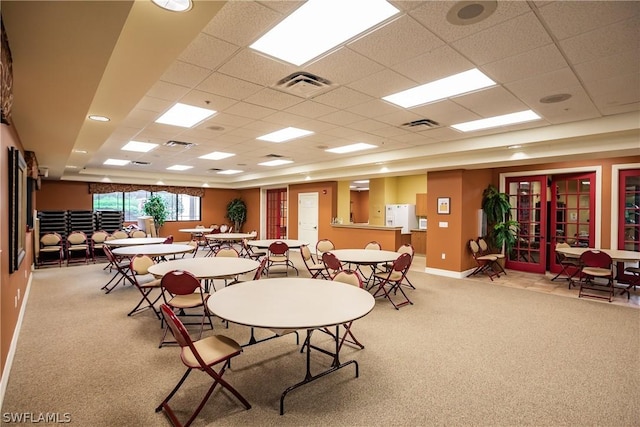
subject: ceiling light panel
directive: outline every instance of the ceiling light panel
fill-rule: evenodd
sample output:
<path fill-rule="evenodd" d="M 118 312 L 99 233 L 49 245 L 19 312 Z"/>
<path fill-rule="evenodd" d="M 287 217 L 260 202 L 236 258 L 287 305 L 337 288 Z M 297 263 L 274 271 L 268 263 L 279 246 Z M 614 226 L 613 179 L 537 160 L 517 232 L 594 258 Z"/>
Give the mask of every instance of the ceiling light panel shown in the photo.
<path fill-rule="evenodd" d="M 358 143 L 335 148 L 324 150 L 328 152 L 340 154 L 348 153 L 374 148 L 377 146 L 371 144 L 363 143 Z"/>
<path fill-rule="evenodd" d="M 224 170 L 217 172 L 217 174 L 226 175 L 231 175 L 241 173 L 244 171 L 240 170 L 234 170 L 230 169 L 228 170 Z"/>
<path fill-rule="evenodd" d="M 106 165 L 123 166 L 129 164 L 130 161 L 128 160 L 114 159 L 109 158 L 102 164 Z"/>
<path fill-rule="evenodd" d="M 179 165 L 175 165 L 165 168 L 168 170 L 179 171 L 183 171 L 188 170 L 193 168 L 193 166 Z"/>
<path fill-rule="evenodd" d="M 541 117 L 531 110 L 526 110 L 524 111 L 498 116 L 457 124 L 450 126 L 453 128 L 463 132 L 467 132 L 503 126 L 532 121 L 541 119 Z"/>
<path fill-rule="evenodd" d="M 177 103 L 155 121 L 157 123 L 189 128 L 192 127 L 206 119 L 214 115 L 217 111 L 180 103 Z"/>
<path fill-rule="evenodd" d="M 496 85 L 496 83 L 476 68 L 460 73 L 403 91 L 381 98 L 387 101 L 405 108 L 409 108 L 463 94 Z"/>
<path fill-rule="evenodd" d="M 400 11 L 384 0 L 309 0 L 254 43 L 250 47 L 256 50 L 298 66 L 303 64 L 393 16 Z"/>
<path fill-rule="evenodd" d="M 234 156 L 236 155 L 232 153 L 218 152 L 217 151 L 201 156 L 199 156 L 200 159 L 213 160 L 220 160 Z"/>
<path fill-rule="evenodd" d="M 314 132 L 302 129 L 292 127 L 288 127 L 259 137 L 256 139 L 260 140 L 277 143 L 285 142 L 294 139 L 310 135 L 314 133 Z"/>
<path fill-rule="evenodd" d="M 277 160 L 273 160 L 265 162 L 259 163 L 258 164 L 258 165 L 263 166 L 278 166 L 293 163 L 293 161 L 289 160 L 279 159 Z"/>
<path fill-rule="evenodd" d="M 125 145 L 120 149 L 126 151 L 143 152 L 148 152 L 157 147 L 159 144 L 141 142 L 132 140 Z"/>

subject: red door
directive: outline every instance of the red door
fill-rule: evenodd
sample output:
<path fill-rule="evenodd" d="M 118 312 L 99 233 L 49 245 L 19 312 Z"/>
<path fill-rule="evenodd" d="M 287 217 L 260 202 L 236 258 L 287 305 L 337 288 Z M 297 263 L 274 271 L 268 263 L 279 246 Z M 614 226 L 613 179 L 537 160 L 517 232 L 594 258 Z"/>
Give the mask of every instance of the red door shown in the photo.
<path fill-rule="evenodd" d="M 631 170 L 623 170 L 619 172 L 618 216 L 618 249 L 640 252 L 640 169 L 633 169 Z M 625 267 L 624 263 L 618 263 L 617 268 L 617 281 L 624 283 L 628 283 L 633 280 L 633 276 L 624 272 Z"/>
<path fill-rule="evenodd" d="M 514 250 L 507 254 L 506 267 L 517 270 L 544 274 L 546 269 L 547 243 L 546 231 L 547 227 L 547 202 L 546 198 L 547 176 L 529 176 L 527 177 L 513 177 L 506 180 L 507 193 L 512 209 L 510 218 L 520 223 L 517 233 L 517 242 Z"/>
<path fill-rule="evenodd" d="M 287 239 L 287 189 L 274 189 L 272 190 L 267 190 L 266 197 L 267 201 L 266 206 L 266 223 L 267 239 Z"/>

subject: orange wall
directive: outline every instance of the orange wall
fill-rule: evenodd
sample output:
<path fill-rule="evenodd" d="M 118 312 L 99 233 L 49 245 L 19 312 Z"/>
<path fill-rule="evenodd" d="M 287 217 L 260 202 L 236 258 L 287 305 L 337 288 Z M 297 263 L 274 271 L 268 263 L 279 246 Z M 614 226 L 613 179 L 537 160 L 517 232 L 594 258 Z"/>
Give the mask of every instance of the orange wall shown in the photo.
<path fill-rule="evenodd" d="M 2 172 L 0 179 L 0 207 L 1 211 L 0 218 L 1 225 L 0 230 L 0 268 L 1 272 L 0 279 L 0 348 L 1 370 L 4 370 L 20 311 L 24 302 L 24 296 L 31 273 L 31 267 L 33 263 L 33 250 L 32 233 L 28 232 L 26 238 L 26 254 L 18 270 L 9 275 L 9 224 L 8 213 L 9 199 L 7 178 L 8 162 L 8 147 L 17 147 L 24 153 L 23 148 L 14 130 L 6 124 L 1 124 L 0 129 L 0 161 Z M 20 298 L 16 307 L 15 300 L 19 290 Z"/>
<path fill-rule="evenodd" d="M 369 191 L 350 191 L 351 206 L 351 210 L 353 217 L 355 223 L 367 223 L 369 219 Z"/>

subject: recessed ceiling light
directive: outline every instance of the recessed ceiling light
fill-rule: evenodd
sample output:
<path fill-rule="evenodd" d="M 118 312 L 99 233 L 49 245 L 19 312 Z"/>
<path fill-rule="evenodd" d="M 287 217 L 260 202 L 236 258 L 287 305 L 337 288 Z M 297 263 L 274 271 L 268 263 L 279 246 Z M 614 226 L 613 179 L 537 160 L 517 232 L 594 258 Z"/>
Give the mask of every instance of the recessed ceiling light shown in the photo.
<path fill-rule="evenodd" d="M 369 180 L 360 180 L 356 181 L 352 181 L 356 184 L 364 184 L 369 183 Z"/>
<path fill-rule="evenodd" d="M 408 108 L 440 100 L 495 85 L 496 83 L 476 68 L 422 85 L 381 98 L 404 108 Z"/>
<path fill-rule="evenodd" d="M 217 111 L 181 103 L 177 103 L 174 105 L 154 122 L 158 123 L 190 128 L 208 118 L 214 115 Z"/>
<path fill-rule="evenodd" d="M 258 164 L 258 165 L 263 166 L 278 166 L 286 164 L 293 163 L 294 162 L 290 160 L 278 159 L 277 160 L 273 160 L 265 162 L 259 163 Z"/>
<path fill-rule="evenodd" d="M 497 8 L 497 1 L 493 0 L 494 1 L 475 0 L 471 1 L 466 0 L 455 3 L 446 16 L 447 21 L 455 25 L 468 25 L 477 23 L 484 20 L 494 13 Z"/>
<path fill-rule="evenodd" d="M 107 165 L 123 166 L 129 164 L 130 162 L 129 160 L 113 159 L 108 159 L 102 164 Z"/>
<path fill-rule="evenodd" d="M 506 148 L 508 149 L 518 149 L 522 147 L 522 145 L 517 144 L 515 145 L 511 145 Z"/>
<path fill-rule="evenodd" d="M 271 142 L 279 143 L 302 137 L 307 136 L 314 133 L 314 132 L 306 130 L 293 127 L 288 127 L 283 129 L 261 136 L 255 139 Z"/>
<path fill-rule="evenodd" d="M 549 95 L 540 99 L 539 102 L 548 104 L 553 103 L 557 103 L 565 101 L 571 98 L 572 96 L 571 94 L 563 93 L 559 94 Z"/>
<path fill-rule="evenodd" d="M 298 66 L 299 66 L 361 33 L 398 13 L 399 10 L 384 0 L 357 0 L 343 1 L 309 0 L 249 47 Z"/>
<path fill-rule="evenodd" d="M 158 144 L 141 142 L 131 140 L 126 145 L 121 148 L 121 150 L 139 152 L 147 152 L 153 149 L 158 146 Z"/>
<path fill-rule="evenodd" d="M 218 174 L 227 175 L 237 174 L 243 172 L 242 170 L 234 170 L 230 169 L 228 170 L 224 170 L 217 172 Z"/>
<path fill-rule="evenodd" d="M 152 0 L 152 2 L 163 9 L 175 12 L 184 12 L 189 10 L 192 8 L 192 4 L 191 0 Z"/>
<path fill-rule="evenodd" d="M 90 115 L 87 117 L 91 120 L 101 122 L 107 122 L 111 120 L 107 117 L 98 115 Z"/>
<path fill-rule="evenodd" d="M 76 169 L 79 167 L 72 165 L 66 165 L 65 167 L 69 169 Z"/>
<path fill-rule="evenodd" d="M 363 143 L 356 143 L 350 145 L 339 147 L 334 148 L 325 150 L 327 152 L 342 154 L 347 153 L 374 148 L 377 146 L 371 144 Z"/>
<path fill-rule="evenodd" d="M 235 156 L 235 154 L 215 151 L 211 153 L 198 157 L 202 159 L 213 160 L 219 160 L 234 156 Z"/>
<path fill-rule="evenodd" d="M 82 154 L 86 154 L 89 153 L 85 150 L 78 149 L 74 149 L 73 152 L 74 153 Z"/>
<path fill-rule="evenodd" d="M 178 171 L 184 171 L 193 168 L 193 166 L 179 165 L 174 165 L 167 168 L 165 169 L 169 170 Z"/>
<path fill-rule="evenodd" d="M 450 126 L 453 128 L 465 132 L 473 131 L 490 128 L 504 126 L 541 119 L 541 117 L 531 110 L 526 110 L 524 111 L 498 116 L 457 124 Z"/>

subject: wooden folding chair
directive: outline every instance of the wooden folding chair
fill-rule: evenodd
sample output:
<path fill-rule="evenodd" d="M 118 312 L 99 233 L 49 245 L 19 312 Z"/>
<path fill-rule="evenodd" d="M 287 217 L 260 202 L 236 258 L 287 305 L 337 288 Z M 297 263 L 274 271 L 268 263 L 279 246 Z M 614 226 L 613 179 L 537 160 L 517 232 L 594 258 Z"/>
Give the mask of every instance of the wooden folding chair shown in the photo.
<path fill-rule="evenodd" d="M 413 305 L 413 303 L 408 297 L 402 288 L 401 284 L 405 277 L 411 265 L 411 256 L 407 253 L 402 253 L 394 262 L 391 269 L 387 272 L 378 273 L 374 275 L 374 287 L 377 283 L 378 287 L 373 296 L 376 297 L 383 297 L 389 300 L 396 310 L 403 306 L 410 304 Z M 397 295 L 398 291 L 405 298 L 401 302 L 397 303 L 392 299 L 391 294 Z"/>

